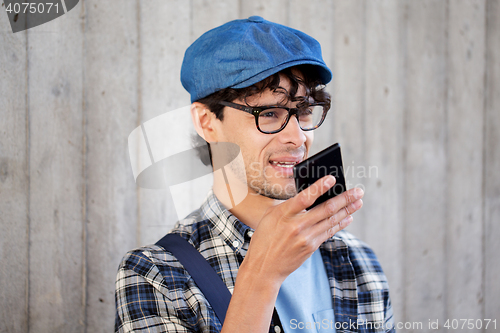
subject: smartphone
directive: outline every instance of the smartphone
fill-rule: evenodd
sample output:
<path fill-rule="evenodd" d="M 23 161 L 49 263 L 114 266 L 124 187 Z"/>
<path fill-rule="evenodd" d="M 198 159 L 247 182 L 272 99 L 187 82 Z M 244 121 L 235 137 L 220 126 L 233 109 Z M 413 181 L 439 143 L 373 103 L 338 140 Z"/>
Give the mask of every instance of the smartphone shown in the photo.
<path fill-rule="evenodd" d="M 309 207 L 306 209 L 308 210 L 342 193 L 346 190 L 345 180 L 342 161 L 340 143 L 336 143 L 294 166 L 293 173 L 297 190 L 298 193 L 304 190 L 321 178 L 327 175 L 333 175 L 336 179 L 335 185 L 322 195 Z"/>

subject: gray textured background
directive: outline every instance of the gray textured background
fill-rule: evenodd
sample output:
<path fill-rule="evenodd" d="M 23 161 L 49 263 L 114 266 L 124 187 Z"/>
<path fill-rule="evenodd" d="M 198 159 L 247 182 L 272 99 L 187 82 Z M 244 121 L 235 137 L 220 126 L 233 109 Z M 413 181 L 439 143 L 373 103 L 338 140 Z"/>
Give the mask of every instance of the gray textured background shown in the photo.
<path fill-rule="evenodd" d="M 500 0 L 364 0 L 265 0 L 245 1 L 183 0 L 111 1 L 81 0 L 77 7 L 65 15 L 39 27 L 13 34 L 4 12 L 0 18 L 0 332 L 112 332 L 114 317 L 114 278 L 119 260 L 128 249 L 153 242 L 170 229 L 176 219 L 170 191 L 137 189 L 131 171 L 126 139 L 134 128 L 160 114 L 190 103 L 178 77 L 184 49 L 203 32 L 232 19 L 258 15 L 305 31 L 321 41 L 325 59 L 335 74 L 329 90 L 334 96 L 334 110 L 316 136 L 315 152 L 338 140 L 343 146 L 344 164 L 354 169 L 373 167 L 371 177 L 349 173 L 347 179 L 353 184 L 362 184 L 366 190 L 363 209 L 348 229 L 373 246 L 388 275 L 397 322 L 421 322 L 426 332 L 429 320 L 439 320 L 441 333 L 449 331 L 441 326 L 448 319 L 496 319 L 500 330 L 500 259 L 500 68 Z M 457 331 L 480 332 L 477 328 Z"/>

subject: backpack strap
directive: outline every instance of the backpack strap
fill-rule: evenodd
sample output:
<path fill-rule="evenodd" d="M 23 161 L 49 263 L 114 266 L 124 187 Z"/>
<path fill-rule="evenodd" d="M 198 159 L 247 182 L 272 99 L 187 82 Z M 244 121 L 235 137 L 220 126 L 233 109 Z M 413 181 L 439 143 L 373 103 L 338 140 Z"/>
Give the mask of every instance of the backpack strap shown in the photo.
<path fill-rule="evenodd" d="M 177 234 L 168 234 L 155 244 L 162 247 L 173 254 L 190 274 L 198 287 L 204 295 L 214 310 L 221 323 L 224 323 L 226 313 L 231 297 L 231 293 L 223 281 L 202 255 L 186 240 Z"/>
<path fill-rule="evenodd" d="M 232 296 L 229 290 L 221 278 L 203 256 L 184 238 L 177 234 L 167 234 L 155 244 L 172 253 L 188 272 L 191 276 L 214 310 L 221 323 L 224 323 L 226 313 Z M 274 332 L 279 333 L 284 331 L 275 307 L 272 318 L 274 325 Z"/>

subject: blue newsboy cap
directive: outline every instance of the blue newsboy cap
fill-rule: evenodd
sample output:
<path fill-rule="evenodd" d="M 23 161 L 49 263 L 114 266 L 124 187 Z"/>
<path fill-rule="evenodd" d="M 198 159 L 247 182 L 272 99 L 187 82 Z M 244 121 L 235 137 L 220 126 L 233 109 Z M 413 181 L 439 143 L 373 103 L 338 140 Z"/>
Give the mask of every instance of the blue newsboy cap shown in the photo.
<path fill-rule="evenodd" d="M 181 81 L 183 86 L 191 95 L 191 103 L 215 92 L 229 87 L 234 88 L 244 88 L 252 85 L 282 70 L 293 66 L 307 64 L 315 67 L 323 84 L 329 83 L 333 74 L 323 61 L 320 44 L 313 38 L 306 34 L 297 30 L 265 20 L 257 16 L 252 16 L 247 19 L 235 20 L 213 29 L 203 34 L 186 50 L 181 70 Z"/>

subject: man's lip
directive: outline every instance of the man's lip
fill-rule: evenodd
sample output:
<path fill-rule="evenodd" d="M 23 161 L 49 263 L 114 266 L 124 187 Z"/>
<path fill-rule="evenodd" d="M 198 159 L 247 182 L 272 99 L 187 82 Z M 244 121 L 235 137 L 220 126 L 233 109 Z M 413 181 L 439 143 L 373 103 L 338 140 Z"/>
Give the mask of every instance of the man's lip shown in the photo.
<path fill-rule="evenodd" d="M 270 158 L 269 161 L 280 162 L 298 162 L 302 161 L 302 158 L 300 157 L 273 157 L 275 158 Z"/>
<path fill-rule="evenodd" d="M 302 161 L 302 157 L 284 156 L 282 157 L 276 157 L 269 159 L 269 163 L 273 164 L 275 163 L 279 163 L 281 162 L 298 164 L 299 163 Z"/>

